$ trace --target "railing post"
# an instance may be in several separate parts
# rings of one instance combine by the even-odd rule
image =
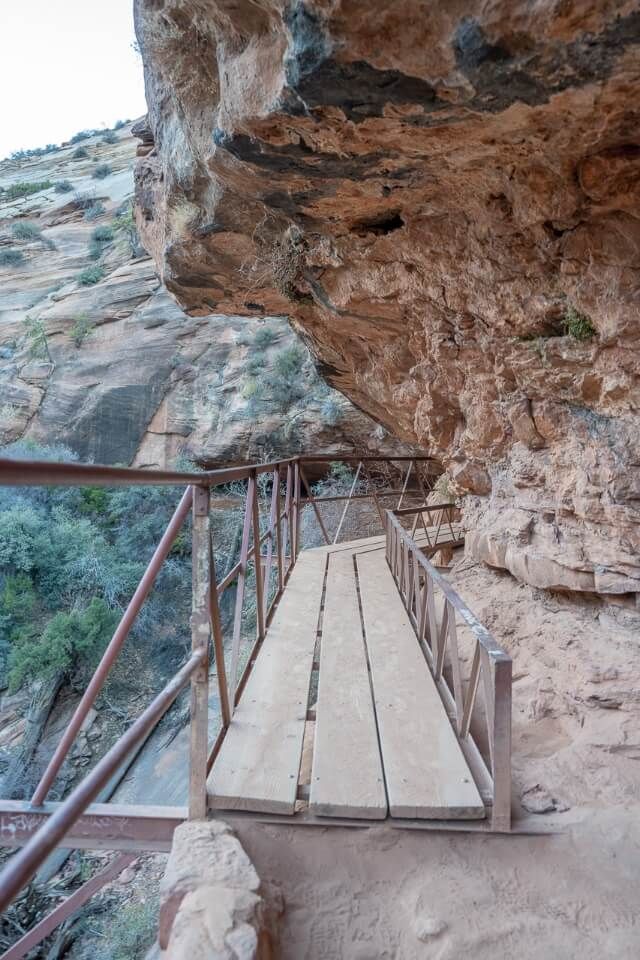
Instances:
[[[292,531],[293,534],[292,561],[292,567],[295,563],[299,552],[300,546],[301,515],[302,513],[300,503],[300,464],[297,458],[294,464],[293,514]]]
[[[491,827],[496,831],[509,831],[511,826],[511,739],[512,689],[512,660],[501,657],[493,660],[494,697],[493,714],[493,724],[490,733],[493,743],[493,770],[494,792]]]
[[[193,652],[203,648],[209,651],[210,639],[209,592],[211,580],[210,509],[210,489],[193,486],[192,546],[192,610],[191,627]],[[208,717],[209,661],[208,655],[191,678],[190,737],[190,766],[188,806],[190,819],[205,819],[207,813],[206,774],[208,750]]]
[[[253,471],[252,498],[251,508],[253,532],[253,546],[256,599],[257,631],[258,638],[262,640],[265,635],[265,608],[264,587],[261,558],[261,545],[259,503],[258,498],[259,494],[256,471]]]

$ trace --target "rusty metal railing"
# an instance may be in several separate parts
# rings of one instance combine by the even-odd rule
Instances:
[[[512,661],[468,607],[447,579],[434,567],[425,554],[434,555],[444,545],[463,543],[463,538],[457,523],[455,505],[440,504],[414,509],[388,510],[386,514],[386,558],[421,647],[472,773],[485,803],[491,804],[491,829],[498,831],[509,831],[511,821],[511,707]],[[456,616],[460,617],[466,629],[467,653],[471,662],[469,676],[464,678]],[[417,522],[409,533],[402,524],[413,512],[421,517],[425,536],[419,545],[413,537]],[[477,697],[482,686],[482,698]]]
[[[28,804],[0,802],[15,817],[24,812],[18,831],[27,844],[11,859],[0,876],[0,910],[4,910],[48,856],[81,820],[89,822],[92,802],[135,747],[141,744],[185,687],[191,686],[188,817],[205,818],[207,810],[206,778],[225,735],[279,599],[301,548],[301,519],[306,505],[312,507],[326,543],[331,542],[319,505],[328,501],[347,501],[333,542],[338,538],[348,508],[355,499],[370,499],[375,506],[384,532],[385,517],[381,500],[385,496],[406,495],[412,469],[421,501],[425,500],[429,479],[422,476],[421,467],[429,458],[342,457],[327,455],[314,455],[204,472],[156,471],[66,463],[0,460],[0,486],[73,485],[125,486],[132,485],[188,485],[110,642]],[[141,715],[61,804],[47,804],[47,797],[83,723],[115,663],[166,558],[190,513],[192,517],[192,655]],[[216,576],[210,517],[212,488],[245,481],[246,487],[240,558],[218,583]],[[114,874],[106,870],[62,903],[39,927],[13,946],[5,956],[17,960],[70,914],[73,905],[82,902]],[[349,494],[316,498],[306,472],[336,460],[358,465]],[[165,835],[169,824],[175,823],[175,811],[163,818],[155,809],[136,821],[133,806],[101,818],[103,823],[127,822],[128,849],[135,849],[136,836]],[[394,474],[408,465],[402,490],[381,491],[375,482],[365,493],[356,493],[358,479],[375,467],[375,463],[392,464]],[[244,669],[238,678],[244,600],[249,582],[256,594],[256,637]],[[208,744],[209,647],[213,647],[221,714],[221,730],[212,746]],[[236,588],[229,675],[226,670],[220,599],[233,584]],[[261,531],[258,482],[272,485],[267,527]]]

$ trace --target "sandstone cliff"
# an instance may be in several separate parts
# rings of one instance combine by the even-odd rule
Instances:
[[[67,444],[85,460],[162,467],[182,455],[207,465],[312,449],[337,452],[397,450],[398,442],[320,379],[310,358],[283,318],[269,318],[259,327],[244,317],[212,315],[188,318],[158,282],[152,261],[139,244],[131,215],[135,142],[128,125],[112,133],[95,135],[42,156],[3,161],[0,165],[0,443],[22,438]]]
[[[441,460],[464,499],[471,552],[537,586],[622,594],[640,591],[640,435],[638,430],[640,193],[638,121],[640,14],[638,2],[603,0],[482,3],[348,0],[271,3],[246,0],[136,0],[137,31],[143,55],[150,113],[137,170],[138,221],[166,284],[193,318],[215,311],[252,316],[285,312],[309,340],[328,380],[397,436],[418,444]]]

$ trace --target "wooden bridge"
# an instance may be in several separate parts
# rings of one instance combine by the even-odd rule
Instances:
[[[187,484],[187,489],[30,802],[0,801],[0,842],[21,847],[0,876],[0,910],[5,908],[57,845],[122,849],[165,849],[178,822],[188,818],[251,816],[286,823],[360,825],[390,819],[400,826],[508,831],[510,827],[511,661],[457,595],[439,565],[464,539],[456,506],[428,502],[432,476],[427,458],[345,458],[358,465],[348,494],[316,497],[310,479],[337,458],[311,456],[196,474],[0,460],[0,484]],[[61,804],[47,803],[47,795],[189,513],[192,527],[192,656],[131,727]],[[189,809],[110,806],[93,802],[106,782],[161,719],[186,685],[191,687]],[[245,509],[239,558],[219,583],[216,577],[211,529],[212,488],[245,483]],[[114,866],[91,880],[4,955],[17,960],[114,875]],[[367,502],[379,531],[363,539],[340,541],[349,509],[359,509]],[[211,742],[210,681],[216,684],[221,713],[218,733]],[[235,591],[233,624],[223,628],[220,601],[227,590]],[[301,549],[309,517],[325,545]],[[333,537],[329,533],[331,511],[344,502]]]

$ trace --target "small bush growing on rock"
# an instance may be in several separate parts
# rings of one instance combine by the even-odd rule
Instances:
[[[114,630],[119,618],[117,612],[109,608],[103,599],[94,597],[83,611],[74,610],[70,613],[58,612],[50,620],[40,637],[35,636],[29,627],[16,632],[9,660],[9,678],[11,691],[17,690],[27,678],[40,677],[49,678],[60,674],[69,675],[80,658],[89,658],[104,647]]]
[[[113,241],[114,237],[114,231],[109,225],[102,225],[95,228],[92,232],[91,239],[97,243],[109,243]]]
[[[22,149],[12,152],[10,156],[11,160],[23,160],[43,156],[60,149],[59,145],[53,144],[48,144],[44,147],[28,149]]]
[[[22,252],[15,248],[10,247],[5,249],[0,249],[0,266],[14,266],[20,264],[24,261],[24,256]]]
[[[78,132],[71,137],[70,143],[74,144],[82,141],[88,139],[94,135],[95,131],[90,129],[86,129]]]
[[[253,341],[254,346],[260,349],[264,349],[274,342],[277,337],[277,332],[271,327],[265,325],[258,328],[254,336]]]
[[[118,209],[116,217],[112,221],[113,228],[124,237],[128,243],[132,256],[135,257],[142,255],[145,250],[141,246],[134,215],[132,203],[127,202]]]
[[[87,268],[80,273],[77,278],[79,283],[84,286],[94,285],[95,284],[102,280],[105,274],[103,268],[96,264]]]
[[[254,375],[259,373],[263,369],[264,363],[264,357],[261,355],[256,355],[249,360],[246,366],[247,373]]]
[[[340,405],[337,399],[332,396],[328,396],[323,402],[321,408],[321,415],[324,421],[330,426],[336,425],[341,418],[342,412]]]
[[[438,502],[447,503],[455,503],[455,495],[451,485],[451,481],[447,473],[442,473],[437,479],[432,489],[433,494],[438,498]]]
[[[104,206],[101,202],[95,202],[85,208],[84,215],[84,219],[91,221],[96,219],[105,214],[106,210]]]
[[[564,313],[563,324],[566,334],[580,341],[585,341],[594,337],[597,332],[590,319],[584,314],[579,312],[573,305],[569,305]]]
[[[118,120],[115,124],[113,129],[117,131],[123,128],[128,125],[131,121],[128,119],[124,119],[122,120]]]
[[[118,142],[118,137],[114,130],[107,130],[102,137],[102,142],[106,144],[114,144]]]
[[[111,166],[108,164],[98,164],[91,175],[96,179],[104,179],[107,177],[113,172]]]
[[[94,322],[84,313],[75,319],[69,332],[71,337],[74,341],[76,347],[80,348],[85,339],[91,334],[95,326]]]
[[[100,259],[104,252],[104,246],[100,244],[96,243],[91,243],[89,250],[88,258],[94,261]]]
[[[274,362],[274,368],[277,374],[284,378],[294,377],[299,373],[306,358],[306,352],[300,345],[294,344],[280,351],[276,356]]]
[[[49,179],[42,181],[19,181],[0,191],[2,198],[10,200],[28,196],[50,188],[54,185]]]
[[[74,151],[72,155],[72,159],[81,159],[88,158],[89,154],[88,150],[84,147],[77,147]]]
[[[277,404],[279,408],[283,411],[304,397],[305,393],[304,385],[297,379],[280,375],[276,374],[265,374],[260,381],[261,393],[267,392],[271,395],[271,399]]]
[[[54,363],[49,348],[48,339],[42,318],[27,315],[24,320],[26,332],[26,336],[29,343],[29,355],[34,358],[40,358],[47,359],[50,363]]]
[[[256,397],[259,392],[259,388],[258,384],[256,380],[250,377],[246,382],[242,390],[242,395],[244,399],[249,400]]]
[[[12,233],[15,238],[21,240],[30,240],[39,239],[42,233],[41,229],[37,224],[30,221],[19,221],[12,225]]]
[[[67,179],[59,181],[55,184],[54,189],[56,193],[65,193],[72,192],[74,188],[72,183]]]

